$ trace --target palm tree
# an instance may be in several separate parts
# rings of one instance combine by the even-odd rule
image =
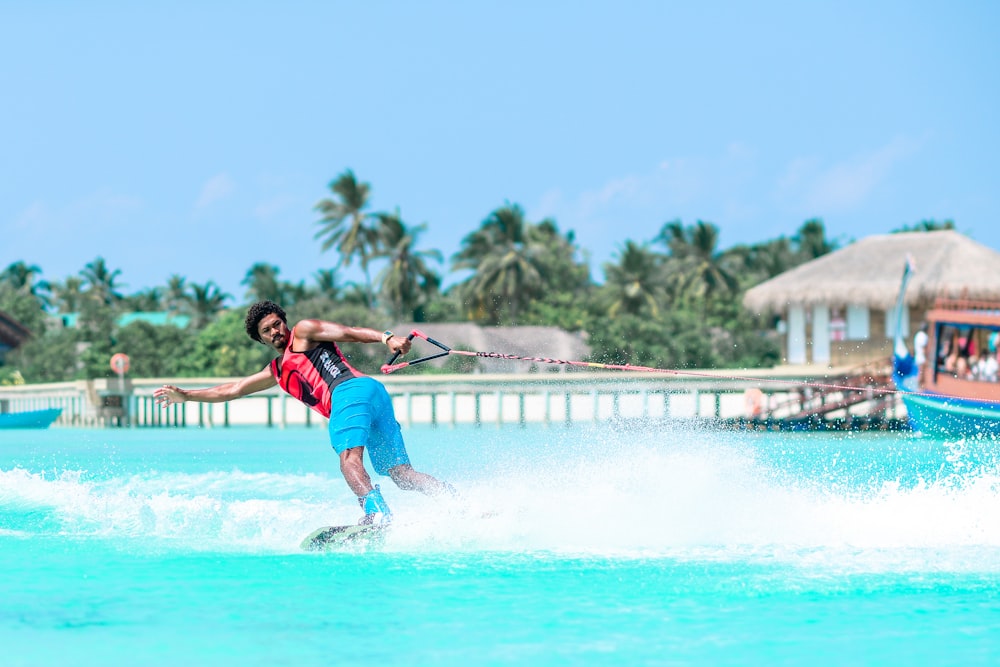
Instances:
[[[394,318],[412,317],[419,320],[416,314],[419,308],[424,305],[438,292],[441,280],[439,275],[427,266],[427,259],[440,263],[444,260],[439,250],[414,250],[417,239],[427,227],[426,223],[407,228],[398,212],[394,214],[378,214],[380,243],[388,260],[387,266],[382,270],[377,278],[382,294]]]
[[[111,305],[120,301],[123,297],[118,290],[123,286],[116,282],[121,273],[121,269],[109,270],[104,259],[99,256],[92,262],[88,263],[80,273],[84,280],[84,284],[88,287],[87,294],[95,298],[106,305]]]
[[[802,225],[793,239],[797,245],[804,261],[810,261],[837,249],[837,244],[828,240],[825,235],[825,227],[821,219],[816,218],[808,220]]]
[[[605,280],[604,290],[609,303],[608,314],[613,317],[621,313],[638,315],[646,309],[655,317],[659,312],[659,304],[666,299],[663,266],[660,256],[652,251],[645,245],[640,245],[631,240],[627,240],[617,254],[618,262],[604,264]]]
[[[83,279],[76,276],[69,276],[61,283],[55,283],[52,288],[54,305],[59,312],[64,313],[74,313],[80,311],[85,295],[83,288]]]
[[[461,250],[452,257],[453,269],[472,269],[474,274],[466,283],[464,289],[478,312],[499,323],[505,310],[511,323],[515,323],[523,305],[540,293],[544,282],[540,264],[541,247],[530,242],[529,223],[525,222],[523,210],[517,205],[508,204],[493,211],[483,222],[480,228],[463,238]]]
[[[738,280],[723,264],[723,255],[716,251],[718,239],[718,228],[712,224],[698,220],[693,227],[684,227],[678,220],[665,224],[656,240],[663,242],[670,249],[671,273],[678,295],[692,297],[700,300],[718,293],[727,294],[735,292],[738,287]]]
[[[671,257],[678,259],[685,259],[690,253],[690,244],[689,233],[680,219],[664,223],[664,225],[654,241],[662,244],[666,246]]]
[[[570,230],[564,236],[560,233],[554,220],[546,219],[529,227],[529,243],[540,248],[540,264],[546,283],[546,291],[578,295],[592,287],[588,257],[577,245],[574,232]]]
[[[340,265],[349,266],[357,255],[366,279],[366,288],[370,297],[369,302],[373,301],[372,281],[369,272],[369,262],[379,249],[377,232],[374,228],[375,217],[364,209],[368,207],[370,186],[366,183],[359,183],[352,170],[348,169],[328,185],[334,197],[321,200],[315,207],[323,215],[319,222],[321,229],[316,233],[315,238],[323,238],[322,252],[336,245],[341,257]]]
[[[304,281],[300,281],[298,283],[280,282],[281,299],[285,302],[290,305],[301,302],[311,297],[311,291],[306,285]]]
[[[212,280],[202,285],[191,283],[191,302],[193,313],[193,326],[197,329],[203,329],[221,311],[225,308],[225,300],[232,298],[228,293],[224,293]]]
[[[169,312],[176,314],[189,312],[191,309],[191,297],[189,293],[186,278],[177,274],[172,274],[168,279],[166,290],[166,306]]]
[[[277,266],[261,263],[255,263],[248,270],[241,284],[248,286],[247,297],[254,301],[261,301],[268,300],[278,303],[282,303],[285,295],[278,277],[280,270]]]
[[[50,295],[52,287],[49,282],[35,279],[43,273],[38,265],[28,265],[22,261],[11,263],[0,275],[0,283],[6,283],[15,291],[29,294],[36,299],[41,307],[46,308],[51,304]]]
[[[158,287],[152,287],[128,296],[123,299],[123,305],[127,308],[139,312],[156,312],[160,311],[163,305],[163,290]]]
[[[318,296],[335,302],[340,296],[342,289],[339,284],[339,280],[336,268],[332,269],[321,269],[314,273],[314,277],[316,282],[316,289]]]
[[[726,254],[731,257],[738,257],[747,275],[744,283],[751,285],[772,278],[793,268],[800,263],[788,237],[783,236],[776,239],[747,247],[730,249]]]

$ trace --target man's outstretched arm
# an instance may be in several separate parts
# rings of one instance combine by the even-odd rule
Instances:
[[[393,335],[383,340],[384,334],[392,332],[383,332],[366,327],[352,327],[333,322],[318,320],[303,320],[295,326],[295,335],[310,341],[371,343],[385,343],[391,352],[407,353],[411,345],[410,341],[404,336]]]
[[[163,406],[191,401],[212,403],[228,401],[273,387],[278,383],[270,371],[270,367],[265,367],[262,371],[242,379],[208,388],[198,389],[184,389],[171,385],[165,385],[155,390],[153,394],[157,403]]]

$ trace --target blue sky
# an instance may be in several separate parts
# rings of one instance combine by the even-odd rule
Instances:
[[[320,251],[314,207],[332,179],[349,167],[372,187],[373,210],[399,210],[406,222],[429,224],[420,244],[450,256],[491,211],[508,201],[521,204],[532,221],[551,216],[590,253],[596,278],[626,239],[649,241],[667,220],[710,221],[721,229],[721,247],[790,235],[808,218],[823,218],[830,236],[845,241],[928,219],[954,219],[959,230],[1000,251],[1000,3],[984,2],[472,2],[22,2],[0,0],[0,268],[20,259],[40,266],[48,280],[63,280],[99,255],[121,272],[126,293],[161,284],[174,272],[199,283],[212,280],[241,300],[245,272],[255,261],[276,264],[285,280],[307,280],[339,258]]]

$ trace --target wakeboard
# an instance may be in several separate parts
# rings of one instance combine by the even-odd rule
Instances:
[[[383,537],[388,528],[388,524],[372,524],[368,525],[355,525],[327,526],[319,528],[308,535],[301,543],[301,549],[308,551],[321,551],[335,549],[352,545],[362,545],[369,544]]]

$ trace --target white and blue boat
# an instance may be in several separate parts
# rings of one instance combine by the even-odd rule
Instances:
[[[926,315],[926,346],[918,360],[908,348],[901,335],[902,325],[897,321],[894,349],[894,381],[906,408],[912,430],[931,436],[953,437],[1000,436],[1000,384],[997,380],[997,349],[1000,338],[1000,303],[996,302],[948,298],[939,298]],[[912,262],[908,260],[905,269],[896,307],[896,313],[903,313],[906,288],[913,271]]]
[[[59,417],[62,412],[62,408],[49,408],[47,409],[35,410],[19,412],[12,412],[0,413],[0,429],[30,428],[37,429],[42,429],[47,428]]]

